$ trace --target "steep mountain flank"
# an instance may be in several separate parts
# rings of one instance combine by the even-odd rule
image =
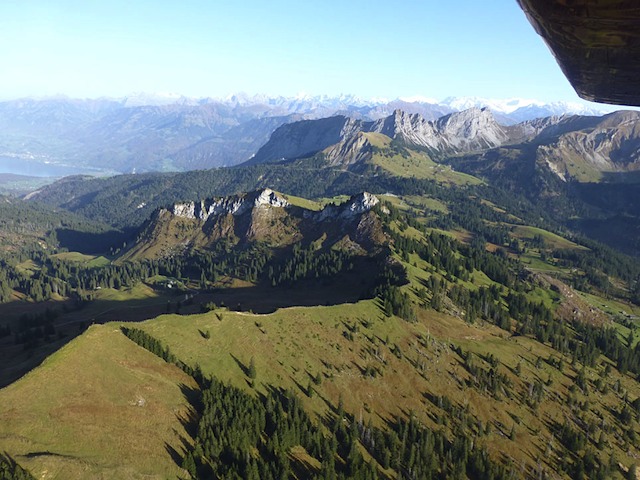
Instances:
[[[344,166],[348,167],[352,165],[364,163],[370,159],[373,151],[373,146],[368,136],[361,131],[356,134],[346,138],[333,145],[326,148],[323,152],[325,161],[331,166]]]
[[[367,123],[357,120],[342,116],[336,116],[317,120],[305,120],[283,125],[275,130],[266,144],[262,146],[253,158],[246,164],[253,164],[308,157],[361,131]]]
[[[350,165],[366,157],[367,149],[371,146],[361,137],[361,133],[380,133],[404,145],[425,149],[432,155],[439,156],[462,153],[495,147],[509,141],[509,129],[498,124],[488,109],[473,108],[462,112],[450,114],[435,121],[428,121],[418,114],[409,114],[397,109],[392,115],[380,120],[369,122],[338,116],[320,120],[296,122],[282,126],[273,133],[269,141],[256,154],[248,164],[262,163],[310,157],[325,150],[330,164]],[[339,163],[337,158],[347,158]],[[354,154],[356,148],[361,153]]]
[[[607,175],[622,172],[634,171],[640,169],[640,112],[616,112],[604,117],[592,128],[586,128],[561,134],[555,140],[538,148],[537,155],[537,162],[545,162],[554,173],[564,181],[572,180],[582,182],[590,182],[604,180],[610,180],[616,175]]]
[[[486,108],[473,108],[459,113],[452,113],[437,120],[434,124],[434,132],[430,135],[429,129],[425,127],[425,122],[415,115],[401,115],[396,123],[400,129],[393,138],[400,137],[409,144],[425,146],[441,154],[466,152],[494,147],[509,141],[507,130],[496,122],[491,112]],[[410,128],[410,126],[421,126],[422,128]],[[421,130],[425,132],[421,135]]]
[[[298,242],[305,244],[317,242],[318,248],[325,247],[339,248],[347,244],[351,250],[368,251],[385,242],[379,219],[371,210],[380,200],[367,192],[354,196],[341,205],[329,205],[318,211],[311,210],[291,205],[285,197],[268,188],[247,194],[193,202],[177,203],[168,208],[158,209],[143,228],[134,246],[123,255],[122,259],[161,258],[183,253],[192,249],[210,249],[219,241],[242,247],[257,243],[273,248],[286,247]]]
[[[563,182],[612,182],[621,181],[627,183],[633,180],[633,176],[620,175],[638,170],[640,157],[640,112],[620,111],[601,117],[553,117],[525,122],[509,128],[511,135],[512,145],[508,148],[500,147],[476,154],[467,155],[465,159],[453,161],[453,164],[465,171],[474,174],[481,174],[489,179],[500,176],[500,172],[514,168],[521,169],[524,165],[528,165],[529,170],[536,169],[538,178],[550,174]],[[535,180],[532,176],[529,181]]]
[[[503,126],[497,123],[491,112],[485,108],[473,108],[450,114],[433,121],[427,120],[418,114],[410,114],[397,109],[388,117],[370,122],[339,116],[318,120],[310,120],[283,125],[276,130],[268,141],[248,164],[276,162],[306,158],[319,154],[328,165],[353,169],[354,165],[368,162],[376,146],[366,134],[377,133],[387,137],[397,145],[426,152],[431,159],[441,160],[462,155],[495,158],[495,148],[513,147],[525,151],[524,162],[531,162],[552,173],[563,181],[590,182],[604,180],[610,181],[618,173],[638,170],[640,154],[640,112],[616,112],[602,117],[556,116],[527,121],[513,126]],[[513,155],[503,155],[504,150],[498,150],[499,162],[481,167],[481,172],[490,169],[503,169]],[[465,171],[474,173],[473,161]]]

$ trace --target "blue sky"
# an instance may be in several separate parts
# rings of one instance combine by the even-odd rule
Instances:
[[[0,4],[0,99],[62,94],[74,97],[123,96],[133,92],[172,92],[197,97],[218,97],[237,92],[277,95],[314,94],[355,94],[366,98],[422,96],[440,99],[450,96],[475,96],[491,98],[523,97],[546,101],[578,99],[541,38],[536,35],[514,0],[407,0],[389,1],[367,0],[315,1],[261,0],[108,1],[4,0]]]

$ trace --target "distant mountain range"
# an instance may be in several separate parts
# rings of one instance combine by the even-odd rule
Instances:
[[[523,128],[500,126],[487,108],[472,108],[467,110],[446,115],[434,121],[427,120],[418,113],[411,114],[398,109],[387,117],[373,121],[366,121],[342,116],[338,116],[317,120],[302,121],[283,125],[274,132],[269,140],[248,163],[270,162],[308,157],[324,150],[327,160],[332,164],[347,164],[354,163],[352,156],[372,148],[371,138],[359,134],[370,133],[378,133],[407,145],[428,150],[431,154],[442,155],[482,150],[498,146],[508,141],[511,132],[519,131]]]
[[[579,104],[561,103],[547,104],[519,99],[493,100],[474,98],[449,98],[440,102],[425,98],[384,99],[364,100],[354,96],[312,96],[278,97],[235,95],[221,99],[204,98],[196,99],[173,95],[138,94],[119,99],[78,99],[62,98],[24,99],[0,102],[0,171],[17,174],[60,176],[72,173],[105,174],[153,171],[182,171],[236,165],[252,157],[278,127],[286,123],[342,115],[362,121],[376,121],[390,116],[397,110],[420,115],[425,121],[432,121],[455,112],[476,107],[488,107],[499,125],[508,126],[531,119],[563,114],[600,115],[605,112]]]
[[[509,126],[499,125],[489,108],[475,108],[453,113],[430,121],[419,115],[397,110],[387,117],[373,121],[365,121],[339,115],[323,119],[299,121],[280,126],[266,143],[247,164],[282,162],[307,158],[320,154],[327,165],[348,167],[371,157],[374,152],[380,151],[381,139],[367,134],[381,134],[385,145],[392,141],[398,146],[421,150],[435,160],[456,164],[475,175],[509,168],[515,157],[519,168],[525,164],[535,164],[556,176],[562,181],[588,182],[615,181],[617,175],[640,170],[640,113],[632,111],[615,112],[601,117],[571,116],[555,116],[532,120]],[[467,161],[460,160],[460,155],[467,155]],[[484,171],[477,169],[481,164],[485,167]]]
[[[494,99],[478,97],[450,97],[440,100],[423,96],[401,97],[392,100],[384,98],[365,99],[354,95],[344,95],[334,96],[301,94],[293,97],[279,96],[236,94],[221,98],[197,98],[187,97],[176,94],[159,94],[138,93],[116,100],[127,106],[163,105],[178,104],[195,106],[210,103],[219,103],[239,106],[266,105],[276,109],[280,108],[289,113],[309,114],[313,111],[352,112],[359,111],[369,119],[373,120],[388,116],[393,110],[402,109],[412,113],[420,113],[427,118],[431,116],[413,109],[426,111],[431,109],[435,115],[432,120],[445,114],[472,108],[488,108],[498,117],[504,116],[512,123],[554,115],[568,114],[581,115],[601,115],[613,111],[611,106],[562,101],[552,102],[543,102],[533,99],[514,98],[504,99]]]

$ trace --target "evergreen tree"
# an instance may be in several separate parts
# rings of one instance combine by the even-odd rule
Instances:
[[[257,374],[256,369],[254,358],[252,356],[247,370],[247,375],[251,380],[255,379]]]

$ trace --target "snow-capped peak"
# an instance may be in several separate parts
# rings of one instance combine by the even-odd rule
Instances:
[[[317,95],[301,92],[293,96],[277,96],[265,94],[249,94],[241,92],[221,97],[193,98],[174,93],[135,93],[119,100],[125,107],[133,107],[149,105],[160,106],[175,104],[195,106],[212,103],[220,103],[232,106],[246,107],[261,106],[262,114],[268,116],[270,111],[273,115],[299,114],[313,118],[326,117],[338,114],[348,115],[363,119],[374,120],[388,116],[390,112],[399,107],[405,109],[410,113],[419,113],[426,118],[434,120],[445,114],[467,110],[471,108],[489,108],[500,122],[508,124],[555,115],[591,115],[600,116],[616,110],[617,106],[599,105],[584,101],[569,101],[543,102],[535,99],[521,98],[448,97],[441,101],[425,95],[402,96],[392,100],[380,97],[366,98],[350,94]]]
[[[436,104],[440,103],[435,99],[433,98],[420,95],[415,95],[413,96],[408,96],[398,97],[398,100],[409,103],[419,103]]]
[[[475,107],[487,107],[493,111],[499,113],[509,114],[520,108],[533,105],[542,107],[543,103],[536,100],[519,98],[497,99],[490,99],[478,97],[448,97],[439,103],[460,111]]]
[[[183,95],[171,92],[155,92],[151,93],[143,92],[135,92],[128,95],[122,99],[123,105],[128,107],[139,106],[146,106],[150,105],[155,106],[176,104],[186,99]]]
[[[514,98],[502,99],[491,99],[479,97],[449,97],[438,103],[459,111],[475,107],[487,107],[495,113],[518,116],[518,112],[524,114],[526,109],[530,115],[535,115],[535,112],[539,112],[539,116],[545,116],[565,114],[586,115],[601,115],[616,110],[608,106],[591,104],[586,102],[575,102],[559,101],[546,103],[535,99]]]

